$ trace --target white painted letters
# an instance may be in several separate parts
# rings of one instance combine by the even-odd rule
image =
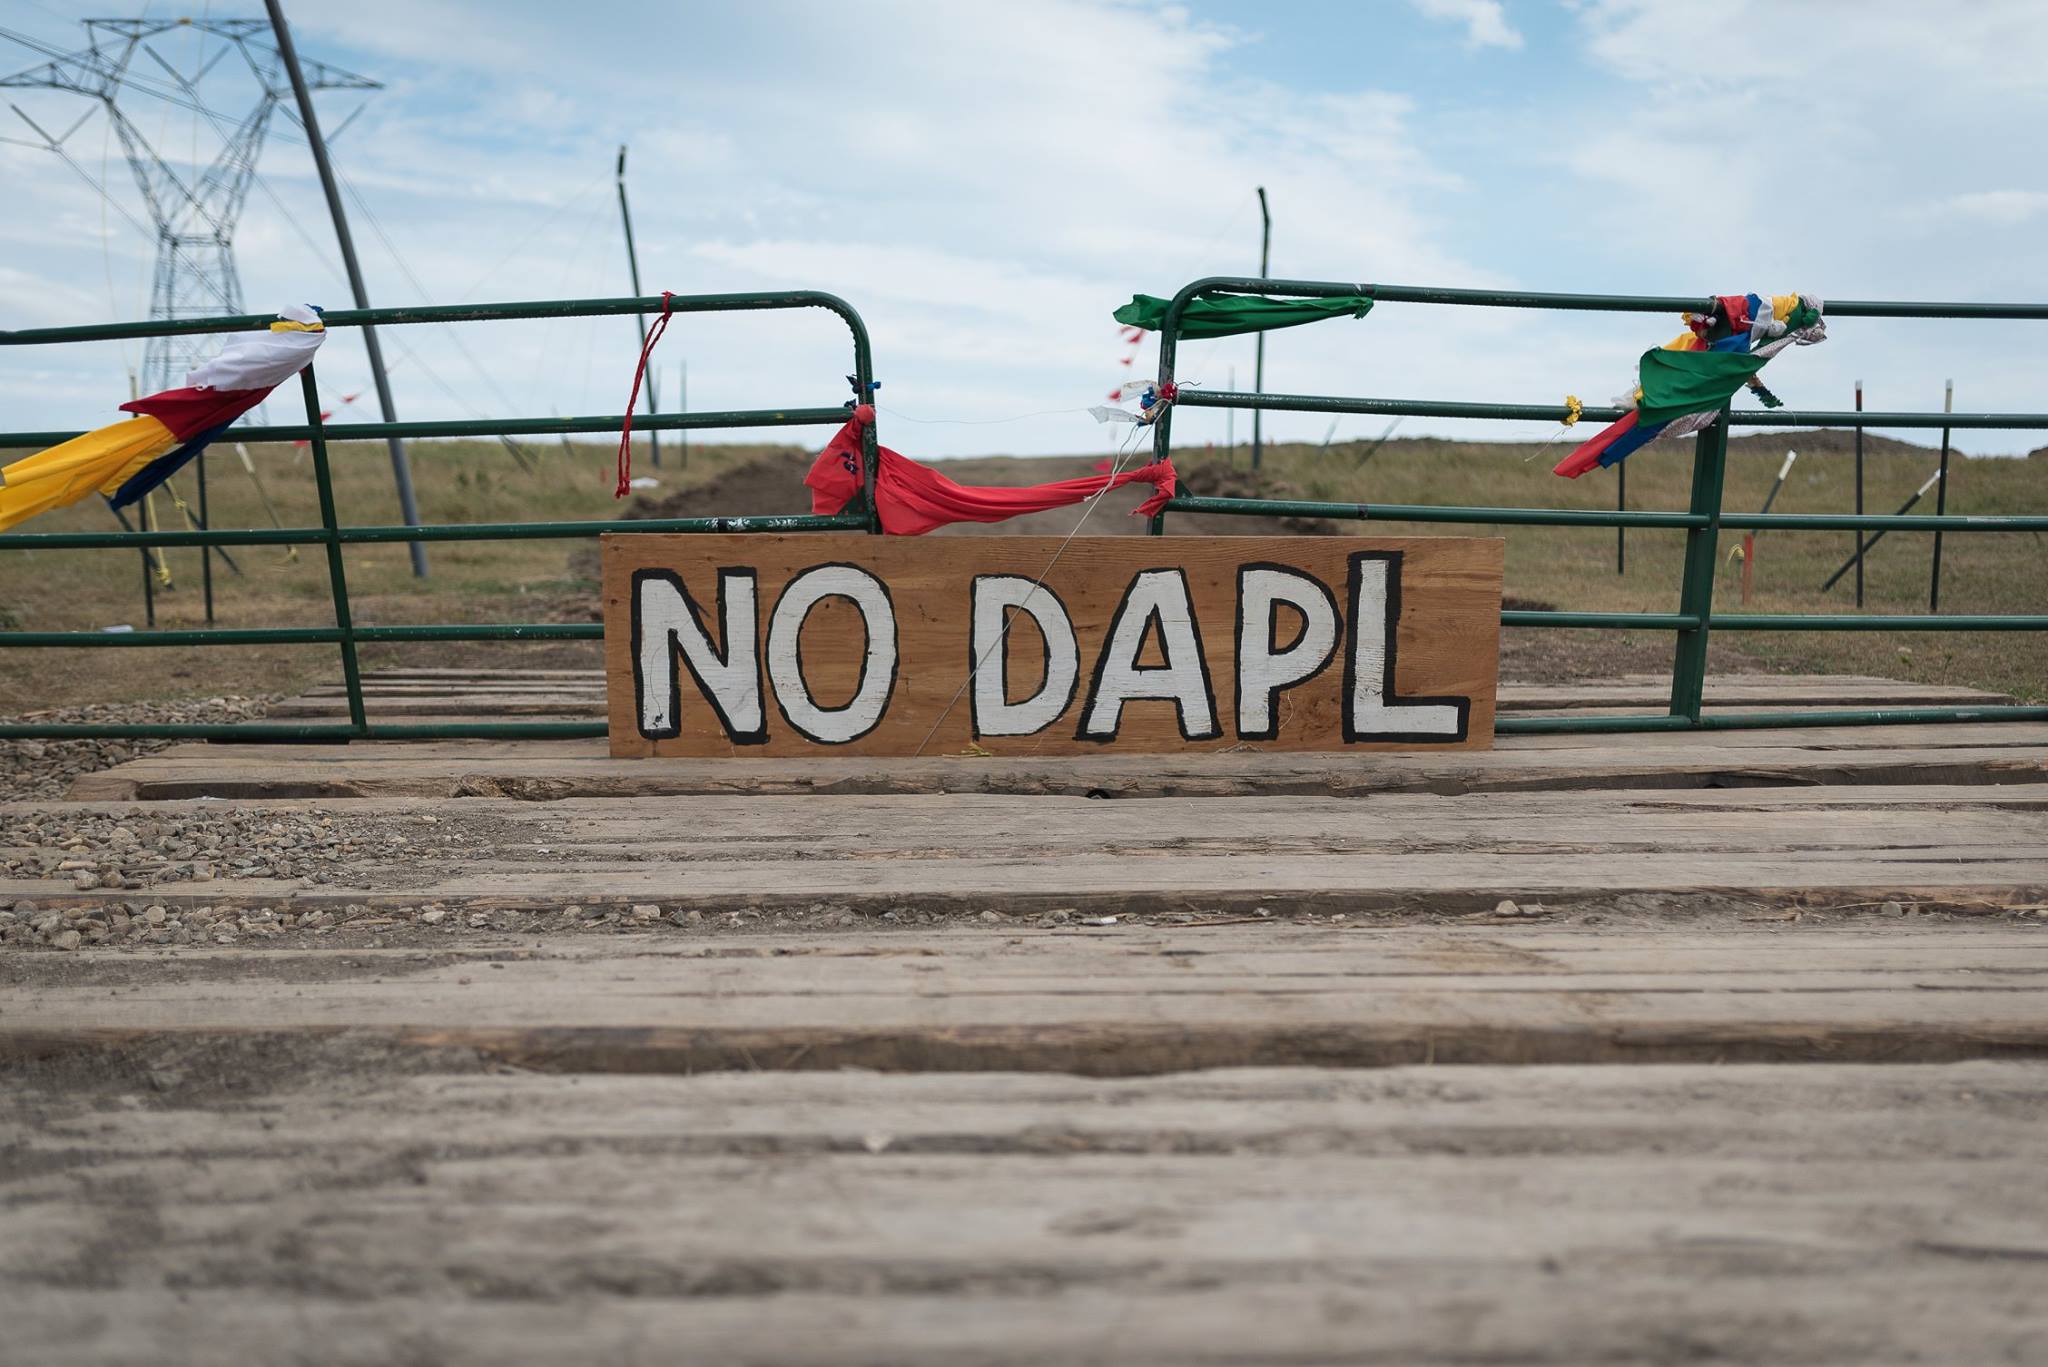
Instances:
[[[1275,704],[1279,693],[1318,674],[1334,657],[1339,631],[1336,602],[1329,589],[1311,575],[1279,565],[1254,563],[1239,567],[1236,670],[1237,727],[1240,739],[1273,739],[1279,730]],[[1301,614],[1302,628],[1291,644],[1281,650],[1278,641],[1281,603],[1289,605]]]
[[[898,645],[895,615],[887,588],[877,576],[855,565],[835,563],[811,567],[792,578],[771,614],[767,640],[767,667],[771,687],[784,718],[807,739],[823,744],[843,744],[862,737],[880,722],[894,687],[898,666]],[[801,637],[804,621],[818,601],[834,596],[846,598],[861,611],[866,635],[866,649],[858,685],[850,702],[837,709],[822,709],[811,699],[801,666]]]
[[[1060,601],[1035,581],[1017,575],[979,575],[972,582],[970,660],[974,672],[971,701],[973,734],[977,737],[1032,735],[1054,722],[1071,707],[1078,679],[1078,645],[1071,619]],[[1034,695],[1016,703],[1008,702],[1006,688],[1009,649],[1014,633],[1005,630],[1005,621],[1029,613],[1045,643],[1043,682]]]
[[[1349,556],[1348,589],[1351,644],[1346,666],[1344,730],[1346,742],[1372,741],[1453,742],[1466,739],[1471,699],[1465,697],[1397,698],[1396,693],[1396,631],[1400,615],[1401,553],[1372,551]]]
[[[679,735],[682,708],[678,656],[718,716],[727,736],[734,744],[757,744],[766,739],[758,668],[756,575],[751,569],[720,569],[717,602],[724,653],[714,650],[703,624],[702,612],[677,575],[663,571],[642,571],[633,576],[632,598],[635,698],[640,731],[651,738]]]
[[[1184,573],[1177,569],[1148,569],[1134,576],[1113,616],[1086,701],[1078,739],[1105,743],[1116,739],[1125,702],[1142,699],[1173,700],[1183,740],[1213,739],[1220,734],[1208,669]],[[1164,664],[1142,668],[1138,662],[1145,640],[1156,622]]]

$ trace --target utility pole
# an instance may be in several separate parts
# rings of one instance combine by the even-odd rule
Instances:
[[[279,0],[264,0],[282,62],[287,71],[331,215],[355,307],[366,311],[370,306],[339,191],[311,98]],[[387,439],[404,525],[416,528],[420,523],[407,455],[399,437]],[[362,330],[383,419],[387,424],[398,421],[375,326],[364,324]],[[412,571],[416,578],[426,578],[429,571],[423,542],[409,542]]]
[[[625,173],[627,146],[622,144],[619,149],[616,166],[616,183],[623,224],[633,297],[643,297],[626,188]],[[646,411],[650,417],[657,413],[656,378],[651,367],[645,377]],[[657,468],[661,465],[659,433],[651,427],[648,432],[651,451],[651,464]],[[646,348],[647,323],[644,314],[635,314],[643,354]]]
[[[1271,222],[1265,189],[1261,186],[1257,190],[1262,220],[1262,238],[1260,278],[1265,279],[1268,275]],[[1260,469],[1262,459],[1262,410],[1255,408],[1253,412],[1253,428],[1251,458],[1251,469]],[[1257,335],[1255,359],[1255,393],[1263,395],[1263,363],[1266,335],[1262,331]]]
[[[1943,427],[1937,481],[1937,516],[1945,516],[1950,450],[1951,430],[1947,427]],[[1929,607],[1929,613],[1938,613],[1943,545],[1943,533],[1938,529],[1934,532]],[[1953,380],[1949,379],[1945,384],[1944,413],[1953,412]]]

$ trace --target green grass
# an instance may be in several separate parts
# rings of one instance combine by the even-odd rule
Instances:
[[[1368,442],[1268,448],[1263,474],[1304,498],[1356,502],[1613,509],[1617,475],[1604,470],[1571,482],[1549,472],[1569,447],[1561,441],[1528,459],[1536,447],[1418,439],[1390,442],[1361,464]],[[1498,535],[1507,538],[1507,592],[1514,598],[1561,609],[1671,612],[1678,608],[1683,531],[1629,529],[1625,574],[1617,574],[1615,530],[1351,522],[1343,530],[1423,535]],[[2048,699],[2048,637],[2040,633],[1860,632],[1723,632],[1715,641],[1779,669],[1861,673],[1989,688],[2031,700]],[[1854,612],[1854,572],[1824,595],[1818,587],[1853,550],[1850,532],[1772,532],[1758,536],[1751,603],[1740,603],[1739,533],[1723,533],[1716,589],[1717,610],[1768,613]],[[1847,433],[1795,432],[1731,440],[1724,508],[1758,511],[1789,447],[1802,453],[1772,512],[1840,513],[1854,511],[1854,437]],[[1948,533],[1943,539],[1942,613],[2048,613],[2048,539],[2028,533]],[[2048,456],[2022,460],[1952,456],[1947,510],[1953,514],[2048,514]],[[1927,612],[1933,534],[1891,532],[1866,555],[1865,611],[1889,614]],[[1865,511],[1892,513],[1937,466],[1936,450],[1868,437],[1865,446]],[[1630,509],[1683,511],[1690,497],[1690,444],[1650,445],[1628,461]],[[1229,459],[1225,452],[1195,452],[1175,456],[1191,492],[1203,492],[1206,472]],[[1242,470],[1249,453],[1240,445],[1233,464]],[[1932,491],[1914,512],[1934,511]]]
[[[592,582],[579,571],[576,540],[429,543],[430,578],[414,579],[403,543],[354,546],[346,552],[351,601],[357,624],[562,620],[586,618]],[[329,646],[0,651],[0,711],[132,698],[288,691],[338,676],[338,652]],[[496,441],[411,442],[409,448],[422,520],[429,523],[605,519],[623,507],[611,497],[613,450],[593,444],[528,443],[531,468],[523,468]],[[34,630],[91,629],[144,622],[140,554],[113,550],[0,552],[0,617]],[[242,573],[213,561],[217,626],[332,625],[329,578],[323,549],[255,546],[229,550]],[[337,507],[345,524],[400,523],[387,450],[382,444],[342,443],[331,448]],[[596,650],[580,645],[365,646],[366,665],[596,661]],[[288,446],[250,448],[280,522],[288,527],[318,526],[318,503],[310,456]],[[273,525],[254,484],[229,444],[209,453],[209,505],[214,527],[243,528]],[[199,551],[174,549],[164,553],[175,587],[156,593],[159,627],[204,626]],[[770,448],[759,446],[693,446],[687,470],[674,469],[675,447],[669,444],[663,477],[664,491],[699,483]],[[108,530],[116,525],[101,501],[94,499],[25,524],[21,531]],[[161,527],[184,526],[168,498],[159,494],[155,509]],[[188,502],[196,505],[196,483],[190,470],[174,483]]]
[[[1345,501],[1590,508],[1614,507],[1613,472],[1561,481],[1548,470],[1567,448],[1562,441],[1529,460],[1532,446],[1416,439],[1391,441],[1363,462],[1364,443],[1269,447],[1260,486],[1273,495]],[[433,543],[431,579],[413,579],[403,544],[351,547],[346,563],[358,623],[588,620],[594,599],[588,544],[557,541]],[[339,676],[331,646],[0,651],[0,712],[131,698],[287,691]],[[1862,673],[1991,688],[2031,700],[2048,699],[2048,639],[2037,633],[1774,633],[1720,634],[1716,659],[1724,666]],[[1683,532],[1629,530],[1626,575],[1616,574],[1614,530],[1343,522],[1336,530],[1365,534],[1506,536],[1508,595],[1524,604],[1591,610],[1676,611]],[[421,512],[428,522],[600,519],[613,516],[611,449],[598,444],[527,444],[536,465],[524,470],[495,442],[419,442],[411,445]],[[143,622],[139,556],[127,551],[0,552],[0,623],[28,629],[90,629]],[[1790,444],[1803,453],[1773,511],[1843,512],[1853,507],[1849,434],[1804,432],[1740,438],[1731,444],[1726,508],[1756,510]],[[318,548],[236,548],[240,577],[215,560],[218,623],[230,626],[331,624],[325,556]],[[1949,534],[1944,545],[1943,612],[2048,612],[2048,544],[2025,534]],[[1770,532],[1759,541],[1751,612],[1843,612],[1854,607],[1851,579],[1824,596],[1817,586],[1850,551],[1850,534]],[[2048,513],[2048,459],[1974,459],[1952,458],[1949,511],[1959,513]],[[1926,611],[1931,534],[1889,534],[1868,557],[1867,611],[1903,614]],[[345,522],[397,523],[387,452],[377,444],[342,444],[333,449],[338,505]],[[478,645],[366,647],[367,664],[595,663],[596,651],[586,643]],[[1629,667],[1667,667],[1669,636],[1524,631],[1511,638],[1541,635],[1566,674],[1575,655],[1588,673],[1619,667],[1609,648],[1630,645]],[[1682,510],[1689,494],[1689,449],[1678,443],[1648,447],[1629,462],[1631,508]],[[1867,444],[1867,509],[1890,513],[1934,468],[1932,450],[1872,439]],[[253,451],[284,524],[316,525],[317,505],[309,457],[282,446]],[[211,508],[218,527],[267,527],[271,522],[231,446],[216,447],[210,462]],[[176,589],[158,596],[159,626],[202,625],[198,551],[167,554]],[[688,470],[663,469],[663,494],[699,486],[775,447],[693,445]],[[1218,492],[1230,452],[1191,450],[1175,453],[1189,492]],[[23,530],[107,529],[113,520],[95,500],[36,520]],[[1716,603],[1725,611],[1739,607],[1740,564],[1725,557],[1740,537],[1724,537]],[[797,465],[790,464],[788,508],[803,506]],[[762,507],[685,506],[686,513],[762,512]],[[163,526],[181,525],[167,499],[158,499]],[[969,462],[947,466],[956,479],[978,478]],[[196,492],[189,473],[178,485],[189,500]]]

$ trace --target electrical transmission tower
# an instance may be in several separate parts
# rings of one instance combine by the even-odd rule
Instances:
[[[149,215],[148,226],[127,212],[65,146],[92,112],[54,135],[16,106],[14,111],[58,156],[145,232],[153,228],[157,246],[150,310],[152,320],[246,313],[233,253],[234,233],[273,114],[282,106],[291,120],[292,84],[266,19],[84,19],[89,46],[69,53],[8,29],[0,34],[51,59],[0,80],[0,87],[58,89],[89,97],[103,109],[121,145]],[[148,96],[191,111],[211,126],[220,150],[203,166],[195,154],[181,174],[121,105],[123,94]],[[144,394],[182,385],[187,371],[218,345],[204,334],[148,338],[140,383]],[[201,86],[232,55],[255,83],[255,105],[238,120],[218,112],[201,95]],[[318,61],[301,63],[310,89],[376,90],[381,83]],[[168,33],[201,33],[200,57],[189,76],[165,59],[151,42]],[[207,54],[207,39],[220,39],[219,49]]]

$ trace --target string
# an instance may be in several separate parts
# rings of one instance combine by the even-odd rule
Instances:
[[[1044,416],[1089,413],[1087,408],[1073,408],[1053,410],[1043,410],[1009,417],[974,420],[950,419],[928,419],[912,417],[897,410],[877,405],[880,410],[902,420],[922,425],[999,425]]]
[[[1583,403],[1576,395],[1567,395],[1565,399],[1566,415],[1557,431],[1551,435],[1528,456],[1524,457],[1523,464],[1533,461],[1565,434],[1580,420],[1583,412]]]
[[[625,498],[629,492],[631,465],[630,442],[634,413],[651,351],[661,338],[672,316],[671,309],[672,291],[663,290],[662,311],[654,325],[649,329],[640,354],[623,420],[621,441],[617,461],[617,481],[614,498]]]
[[[1095,508],[1114,485],[1115,480],[1136,443],[1132,440],[1119,448],[1106,476],[1103,488],[1089,498],[1073,528],[1060,543],[1024,598],[1010,609],[996,638],[976,661],[913,754],[913,758],[921,756],[960,700],[969,685],[1006,641],[1008,632],[1018,614],[1026,611],[1070,543],[1078,535]]]
[[[1527,456],[1523,457],[1523,464],[1534,460],[1569,431],[1569,426],[1562,426],[1552,434]]]

